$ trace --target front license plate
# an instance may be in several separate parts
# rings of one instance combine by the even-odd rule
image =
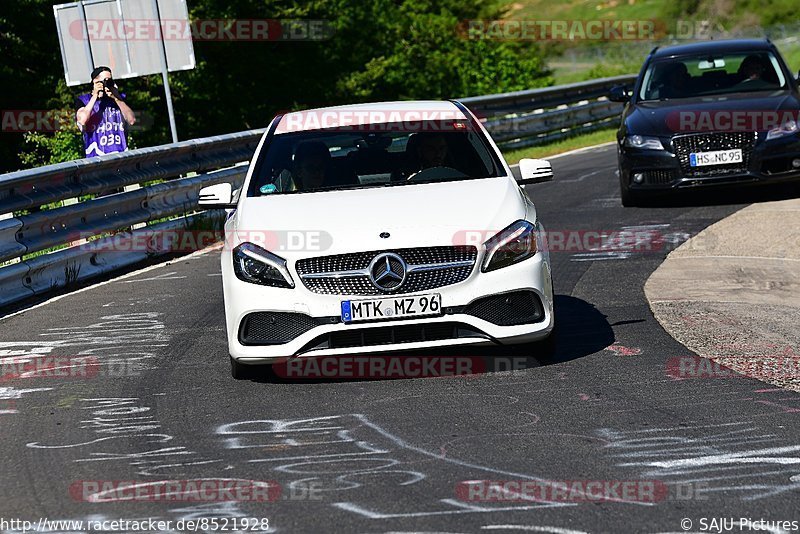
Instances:
[[[437,294],[429,294],[403,297],[362,300],[350,300],[341,302],[341,313],[342,321],[346,323],[388,319],[395,319],[424,316],[441,315],[441,296]]]
[[[727,164],[736,163],[741,163],[743,160],[742,149],[730,149],[728,150],[724,150],[695,153],[690,153],[690,166],[695,167],[702,166]]]

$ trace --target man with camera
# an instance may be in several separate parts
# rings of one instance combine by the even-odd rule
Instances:
[[[76,120],[83,135],[86,158],[112,153],[125,151],[127,147],[126,127],[135,123],[135,114],[125,101],[124,96],[120,92],[113,79],[110,68],[102,66],[92,70],[91,77],[93,86],[91,93],[78,96],[81,106],[76,113]]]

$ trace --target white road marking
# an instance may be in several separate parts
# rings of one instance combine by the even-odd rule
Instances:
[[[779,447],[707,456],[666,461],[648,462],[637,462],[619,465],[624,466],[647,466],[668,469],[709,465],[738,464],[780,464],[785,465],[800,464],[800,457],[777,457],[764,455],[780,454],[800,451],[800,445]]]
[[[599,252],[581,253],[573,254],[571,261],[577,261],[581,262],[586,261],[621,260],[631,257],[632,253],[619,251],[607,251],[605,252]]]
[[[549,526],[517,525],[505,524],[507,525],[488,525],[480,527],[485,530],[517,530],[533,532],[540,532],[556,534],[589,534],[585,531],[582,531]]]
[[[87,286],[78,290],[57,296],[40,303],[0,317],[0,322],[13,317],[47,305],[67,297],[78,294],[113,283],[128,279],[156,269],[161,268],[175,261],[175,259],[166,260],[162,263],[154,265],[107,280]],[[221,249],[224,244],[220,242],[210,247],[179,258],[183,260],[196,257]]]
[[[123,283],[134,283],[152,281],[158,281],[169,280],[184,279],[188,276],[173,276],[177,274],[176,270],[172,272],[166,273],[156,276],[148,278],[137,279],[129,280],[124,281]]]
[[[21,399],[24,394],[34,392],[45,391],[49,391],[54,388],[42,388],[17,389],[13,387],[0,387],[0,400],[12,400]]]
[[[616,144],[616,140],[608,142],[572,150],[544,158],[545,159],[550,160],[572,155],[591,151],[611,146]]]
[[[561,183],[566,183],[579,182],[589,177],[611,170],[614,167],[604,167],[585,174],[581,175],[576,178],[572,179],[566,179],[557,180]]]

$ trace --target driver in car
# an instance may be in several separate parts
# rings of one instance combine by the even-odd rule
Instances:
[[[738,74],[743,79],[735,86],[748,90],[758,90],[771,88],[775,86],[763,78],[768,66],[760,56],[753,54],[746,57],[742,62],[738,70]]]
[[[325,182],[326,172],[331,158],[330,153],[327,147],[324,143],[317,141],[307,141],[299,144],[296,149],[294,156],[293,175],[295,186],[298,190],[306,190],[317,189],[323,187]]]
[[[446,139],[440,134],[430,134],[428,135],[420,134],[417,146],[417,159],[420,165],[419,170],[445,166],[448,158],[448,145]]]
[[[448,167],[449,149],[447,141],[442,134],[429,132],[421,132],[410,135],[406,151],[408,158],[405,167],[401,170],[395,170],[391,176],[391,181],[401,181],[410,180],[424,170],[441,167]]]

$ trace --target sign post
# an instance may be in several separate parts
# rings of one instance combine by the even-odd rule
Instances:
[[[160,49],[160,53],[162,72],[162,76],[167,104],[168,114],[172,136],[173,143],[178,143],[178,138],[177,131],[168,74],[168,65],[166,51],[166,47],[164,39],[163,28],[159,22],[158,29],[159,39],[161,44]],[[158,0],[152,0],[152,4],[158,20],[161,20],[159,8],[158,4]]]
[[[161,73],[163,79],[171,132],[173,142],[177,142],[178,137],[168,73],[177,71],[190,70],[196,66],[186,0],[79,0],[74,3],[55,5],[54,10],[66,82],[70,86],[91,83],[90,73],[97,65],[108,65],[112,70],[116,80]],[[165,23],[181,29],[178,39],[173,32],[168,43],[163,30]]]

